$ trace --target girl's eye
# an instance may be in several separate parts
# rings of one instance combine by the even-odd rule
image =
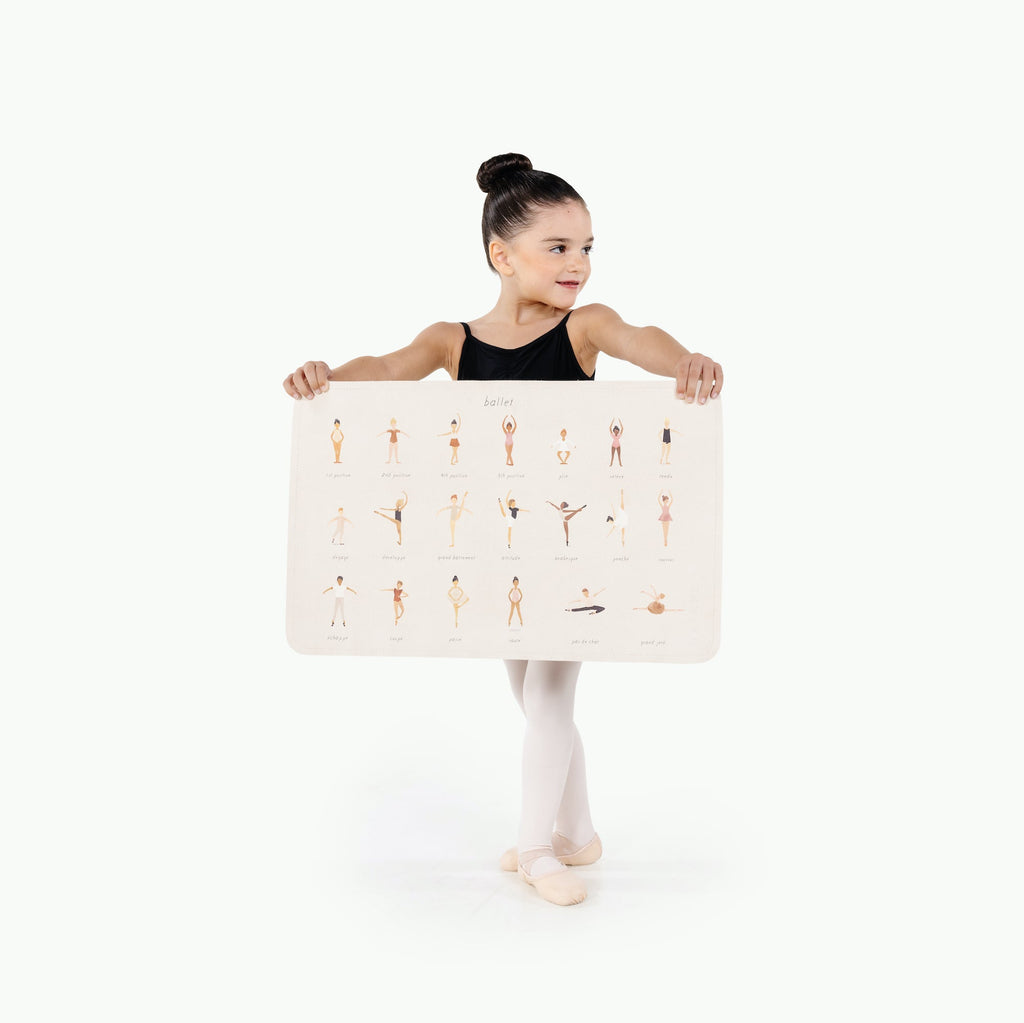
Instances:
[[[564,253],[566,246],[562,245],[554,246],[550,251],[560,254]]]
[[[589,245],[584,247],[583,251],[586,255],[590,254],[592,250],[592,246]]]

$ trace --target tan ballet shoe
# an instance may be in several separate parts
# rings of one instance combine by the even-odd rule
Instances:
[[[560,862],[567,866],[580,866],[592,864],[602,857],[603,850],[601,840],[596,833],[591,841],[576,850],[572,850],[573,842],[561,833],[555,832],[553,836],[553,849]]]
[[[565,836],[555,832],[552,838],[552,847],[558,860],[565,866],[580,866],[592,864],[601,857],[603,850],[600,838],[596,834],[590,842],[578,849],[573,850],[571,841]],[[502,870],[513,871],[518,869],[518,849],[514,847],[505,851],[501,856],[499,862]]]
[[[568,870],[560,871],[533,879],[521,866],[517,868],[519,876],[530,885],[547,901],[564,906],[581,903],[587,896],[586,887],[576,874]]]

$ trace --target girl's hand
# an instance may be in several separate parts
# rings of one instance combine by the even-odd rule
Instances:
[[[721,366],[708,357],[697,353],[688,353],[680,359],[676,367],[676,390],[677,396],[689,402],[697,398],[699,404],[704,404],[709,397],[716,398],[722,390],[724,379]]]
[[[309,361],[285,378],[283,386],[287,393],[296,399],[306,398],[311,399],[317,395],[325,393],[329,388],[329,378],[330,368],[327,363],[319,361]]]

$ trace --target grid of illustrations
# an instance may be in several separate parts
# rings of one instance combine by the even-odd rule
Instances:
[[[721,405],[718,399],[703,406],[678,400],[668,379],[639,382],[390,382],[332,383],[328,394],[294,404],[286,628],[289,642],[299,653],[632,661],[695,662],[713,657],[719,643],[721,538]]]

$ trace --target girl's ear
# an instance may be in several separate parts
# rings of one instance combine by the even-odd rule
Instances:
[[[493,239],[489,245],[489,255],[492,264],[499,274],[506,276],[511,276],[513,270],[508,260],[508,248],[505,242],[499,239]]]

